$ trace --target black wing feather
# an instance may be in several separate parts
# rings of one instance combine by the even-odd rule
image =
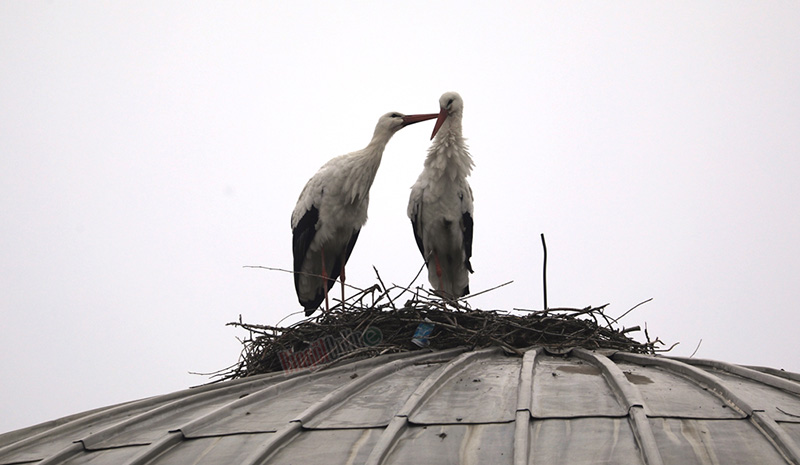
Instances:
[[[359,234],[361,230],[354,230],[348,242],[347,247],[343,254],[344,260],[344,264],[346,264],[353,250]],[[329,277],[332,283],[328,286],[331,286],[335,280],[339,278],[341,269],[343,265],[341,256],[337,256],[334,262],[334,265]]]
[[[360,229],[356,230],[354,230],[347,247],[345,255],[345,264],[346,264],[354,248],[356,242],[360,233]]]
[[[473,231],[473,220],[471,215],[469,212],[465,212],[462,217],[462,221],[464,226],[463,241],[465,252],[465,264],[470,273],[474,273],[471,265],[470,260],[472,253]]]
[[[299,296],[299,278],[306,255],[316,234],[316,225],[319,219],[319,210],[313,205],[303,216],[293,230],[293,243],[294,273],[294,279],[296,291]],[[301,304],[305,305],[302,301]]]
[[[412,227],[416,243],[424,260],[426,259],[425,254],[423,240],[422,236],[418,232],[420,228],[419,219],[419,213],[418,209],[411,220]]]

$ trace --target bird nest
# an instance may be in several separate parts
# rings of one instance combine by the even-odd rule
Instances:
[[[423,349],[439,350],[457,347],[480,348],[495,345],[512,354],[522,355],[525,349],[534,346],[543,346],[552,352],[563,353],[572,348],[607,349],[649,354],[669,351],[658,338],[651,340],[645,328],[646,343],[630,338],[629,333],[640,331],[640,327],[620,328],[616,319],[605,314],[606,305],[580,309],[564,308],[541,310],[516,309],[509,311],[472,309],[463,298],[456,301],[442,299],[421,288],[411,291],[401,288],[400,296],[389,296],[396,287],[390,289],[376,285],[349,299],[343,307],[340,303],[327,312],[287,327],[251,324],[240,321],[227,324],[246,330],[249,336],[241,340],[243,347],[238,363],[212,375],[220,381],[279,371],[293,371],[303,369],[319,369],[348,360]],[[410,291],[411,297],[402,305],[397,304],[399,297]],[[370,294],[372,303],[363,303]]]

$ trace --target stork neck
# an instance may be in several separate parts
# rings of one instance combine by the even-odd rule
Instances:
[[[364,168],[367,172],[371,172],[373,177],[379,166],[386,146],[394,133],[379,132],[377,129],[370,143],[357,155]]]
[[[373,136],[365,151],[370,152],[381,154],[384,150],[389,141],[393,137],[394,133],[383,128],[377,127],[374,132]]]
[[[461,136],[462,132],[462,119],[460,115],[456,116],[453,116],[447,119],[444,124],[442,130],[444,132],[453,134]]]
[[[388,138],[382,138],[374,137],[367,146],[364,150],[365,155],[370,156],[376,156],[376,154],[379,158],[384,151],[389,139],[391,136]]]
[[[434,144],[438,144],[446,146],[453,144],[457,144],[459,141],[463,141],[462,134],[462,121],[460,115],[448,117],[445,121],[434,139]]]
[[[382,156],[386,143],[378,141],[374,138],[367,147],[359,151],[351,153],[347,158],[348,168],[344,184],[346,199],[350,202],[362,202],[368,198],[369,192],[381,162]]]
[[[468,148],[460,130],[461,126],[460,120],[455,120],[448,126],[446,122],[437,135],[429,150],[424,166],[435,177],[446,177],[451,179],[464,178],[470,174],[473,164]]]
[[[357,155],[359,162],[365,171],[373,173],[372,176],[374,176],[374,173],[379,167],[386,144],[387,143],[379,144],[373,144],[371,143]]]

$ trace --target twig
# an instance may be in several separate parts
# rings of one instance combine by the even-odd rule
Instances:
[[[661,353],[662,353],[671,351],[673,348],[680,344],[680,342],[676,342],[674,343],[666,349],[659,349],[655,351]],[[663,342],[662,342],[658,339],[653,343],[657,342],[661,343],[663,346]]]
[[[458,299],[455,300],[457,301],[464,301],[469,298],[484,294],[497,289],[513,283],[514,281],[512,280],[510,281],[509,281],[491,288],[481,291],[477,293],[462,297]]]
[[[544,305],[543,307],[546,312],[548,310],[547,287],[547,280],[546,276],[547,264],[547,249],[545,239],[545,237],[543,233],[540,234],[543,250],[543,295]]]
[[[306,276],[317,277],[324,279],[328,279],[321,275],[317,274],[302,272],[295,272],[295,271],[278,268],[264,266],[250,265],[244,265],[243,268],[247,268],[262,269],[273,271],[278,271],[293,274],[301,274]],[[350,284],[345,283],[345,286],[353,289],[359,291],[363,292],[364,290]]]
[[[391,305],[392,308],[396,310],[396,307],[393,300],[389,294],[389,290],[385,285],[376,267],[373,264],[373,268],[376,274],[377,278],[384,290],[384,292]]]
[[[616,323],[625,316],[631,312],[638,307],[644,304],[653,300],[652,296],[651,298],[645,300],[639,303],[624,313],[619,317],[614,319],[613,317],[612,319],[615,324]]]
[[[408,285],[408,286],[401,288],[404,290],[395,298],[398,299],[407,291],[410,292],[410,288],[413,284],[419,277],[426,266],[427,265],[424,261],[422,265],[413,279]]]
[[[283,321],[292,316],[295,315],[302,313],[304,313],[304,310],[300,310],[300,311],[290,313],[280,320],[278,322],[276,325],[276,326],[281,324]],[[241,318],[240,321],[241,323]]]
[[[695,349],[689,357],[689,358],[693,358],[695,354],[696,354],[699,349],[701,344],[702,344],[702,338],[701,338],[698,343]]]

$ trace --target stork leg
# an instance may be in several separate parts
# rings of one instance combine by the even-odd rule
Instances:
[[[342,296],[342,310],[344,310],[345,306],[345,266],[343,262],[341,269],[340,276],[340,277]]]
[[[322,271],[321,273],[323,281],[325,300],[325,311],[327,312],[329,311],[328,288],[328,276],[326,271],[325,260],[324,248],[321,249],[321,257]]]
[[[439,280],[439,290],[444,293],[443,285],[443,281],[442,277],[443,273],[441,265],[436,251],[433,252],[436,270],[436,273]]]

